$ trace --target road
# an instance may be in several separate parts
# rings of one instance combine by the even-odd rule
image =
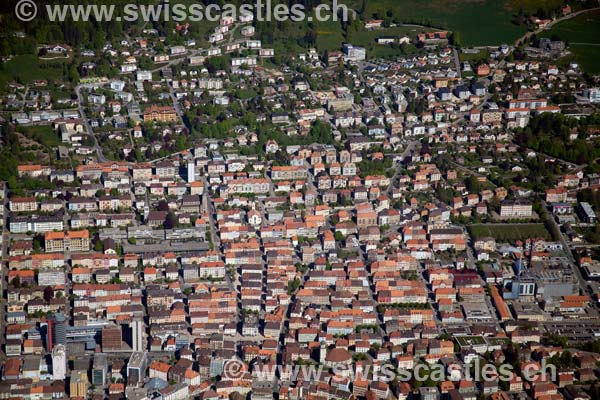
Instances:
[[[169,93],[173,103],[173,107],[175,108],[176,113],[179,118],[183,123],[183,113],[179,102],[176,96],[174,89],[173,89],[172,85],[168,85],[169,89]]]
[[[207,176],[202,176],[202,182],[204,186],[204,193],[202,196],[202,204],[203,210],[206,210],[209,218],[210,233],[210,237],[214,247],[214,249],[220,251],[220,240],[216,233],[218,230],[215,220],[215,211],[214,206],[212,202],[209,198],[208,190],[210,186],[206,177]]]
[[[94,141],[94,146],[99,163],[100,162],[107,162],[108,160],[104,155],[101,146],[100,146],[91,126],[85,112],[83,96],[81,90],[84,89],[91,89],[108,84],[108,81],[103,83],[93,84],[78,85],[75,89],[77,95],[78,103],[78,108],[81,118],[83,119],[86,132]]]
[[[8,258],[8,246],[10,238],[8,228],[8,210],[7,208],[8,198],[6,189],[3,189],[2,214],[3,221],[2,230],[2,242],[0,250],[0,292],[2,300],[0,306],[0,324],[5,325],[5,316],[7,300],[4,297],[7,284]],[[4,351],[5,336],[0,334],[0,355],[3,359],[5,355]]]
[[[414,140],[409,143],[404,151],[400,156],[403,159],[410,155],[412,155],[421,142]],[[395,181],[397,180],[398,176],[401,172],[402,168],[399,166],[397,166],[394,174],[390,180],[390,184],[386,192],[386,193],[390,198],[395,187]]]
[[[460,60],[458,52],[459,51],[455,48],[453,48],[453,54],[457,76],[459,80],[462,79],[461,69]]]

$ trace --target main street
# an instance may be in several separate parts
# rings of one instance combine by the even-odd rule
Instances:
[[[110,82],[101,82],[103,83],[88,84],[78,85],[75,89],[78,101],[78,108],[81,119],[82,118],[84,126],[88,135],[93,139],[95,151],[99,162],[107,162],[108,160],[104,155],[101,147],[95,135],[87,117],[84,106],[84,101],[82,93],[82,89],[91,89],[103,86]]]

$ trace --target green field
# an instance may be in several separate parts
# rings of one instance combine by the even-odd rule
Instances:
[[[540,8],[546,12],[560,8],[562,8],[565,4],[565,0],[508,0],[507,3],[510,8],[515,11],[522,9],[525,14],[529,15],[536,14]]]
[[[497,45],[513,42],[527,31],[524,26],[517,26],[512,21],[516,11],[513,4],[509,4],[508,0],[431,0],[426,2],[418,0],[396,0],[392,2],[385,0],[372,0],[367,2],[367,16],[373,15],[386,16],[389,9],[393,14],[393,18],[400,20],[404,23],[420,24],[442,28],[458,32],[460,44],[471,46],[480,45]],[[523,0],[511,0],[512,3],[518,3]],[[529,0],[538,2],[544,4],[539,0]]]
[[[390,37],[399,38],[403,36],[409,37],[411,41],[411,45],[404,46],[404,55],[409,55],[416,54],[418,51],[414,45],[416,34],[433,30],[416,27],[399,26],[375,30],[364,30],[348,33],[348,41],[352,44],[365,47],[369,58],[390,58],[397,57],[401,54],[400,50],[389,45],[385,45],[377,44],[376,39],[382,37]]]
[[[486,343],[485,338],[482,336],[455,336],[457,343],[461,346],[482,345]]]
[[[323,22],[319,21],[315,21],[316,45],[319,51],[330,51],[341,50],[342,44],[346,41],[344,38],[340,21],[329,21]]]
[[[471,235],[474,239],[485,237],[492,237],[499,241],[509,241],[509,242],[531,238],[542,237],[549,240],[552,237],[543,224],[482,224],[480,225],[470,225],[468,228]]]
[[[24,55],[18,56],[5,63],[0,63],[0,84],[3,88],[8,82],[15,81],[25,84],[37,79],[56,80],[63,78],[65,60],[56,60],[50,61],[40,60],[36,55]]]
[[[28,138],[33,140],[45,146],[51,147],[55,147],[61,144],[61,140],[57,132],[54,131],[50,125],[41,125],[37,126],[19,126],[18,131]]]
[[[486,62],[489,58],[489,51],[487,50],[482,50],[475,54],[459,52],[459,57],[461,62],[467,61],[473,64],[472,66],[477,63],[480,62]]]
[[[562,40],[567,41],[570,49],[583,70],[593,74],[600,74],[600,11],[593,11],[578,16],[574,18],[560,23],[555,26],[549,31],[540,36],[546,37],[557,36]]]

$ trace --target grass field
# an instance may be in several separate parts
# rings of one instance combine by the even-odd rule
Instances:
[[[36,79],[57,80],[63,78],[65,60],[58,60],[48,61],[40,60],[36,55],[24,55],[14,57],[13,59],[5,63],[0,64],[0,84],[3,88],[9,82],[14,80],[23,83],[28,83]]]
[[[483,336],[455,336],[455,338],[457,342],[460,346],[481,345],[485,344],[485,340]]]
[[[349,42],[355,45],[364,46],[367,50],[367,54],[369,58],[390,58],[397,57],[401,54],[400,50],[389,45],[381,45],[376,42],[377,38],[382,37],[390,37],[399,38],[403,36],[408,36],[413,44],[418,33],[431,31],[433,29],[425,29],[417,27],[401,26],[388,28],[375,30],[363,30],[355,32],[351,32],[348,36]],[[414,45],[407,45],[403,54],[408,55],[416,54],[418,51]]]
[[[395,17],[405,23],[410,23],[430,25],[458,32],[461,44],[470,46],[479,45],[496,45],[513,42],[526,32],[526,28],[512,23],[513,16],[516,11],[513,5],[509,4],[509,0],[430,0],[425,2],[420,0],[397,0],[393,2],[386,0],[372,0],[367,2],[367,15],[377,14],[384,17],[389,9]],[[529,0],[542,3],[540,0]],[[519,2],[523,0],[511,0]]]
[[[560,0],[507,0],[507,6],[512,10],[517,11],[521,9],[528,15],[535,14],[540,8],[547,12],[564,6],[565,2],[566,1]]]
[[[511,241],[522,240],[530,238],[542,237],[549,240],[552,237],[543,224],[482,224],[480,225],[470,225],[468,228],[471,235],[474,239],[485,237],[492,237],[500,241]]]
[[[340,21],[328,21],[324,22],[315,20],[316,41],[316,45],[319,51],[328,51],[341,50],[342,43],[345,42]]]
[[[485,62],[488,60],[489,56],[489,51],[487,50],[482,50],[475,54],[459,52],[459,57],[461,62],[467,61],[471,63],[473,67],[477,63],[481,62]]]
[[[23,133],[24,136],[37,142],[45,146],[54,147],[60,145],[61,141],[58,135],[52,128],[50,125],[42,125],[38,126],[26,126],[28,127],[20,126],[18,129],[18,131]]]
[[[585,13],[574,18],[558,24],[549,31],[545,32],[542,36],[548,37],[556,35],[562,40],[567,41],[570,49],[573,53],[577,61],[585,71],[594,74],[600,73],[600,11],[592,11],[594,12]]]

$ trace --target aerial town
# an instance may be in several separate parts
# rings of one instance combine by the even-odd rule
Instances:
[[[179,23],[167,39],[150,24],[116,39],[103,36],[97,48],[48,42],[32,58],[78,60],[71,69],[48,68],[31,79],[3,79],[0,95],[0,187],[1,215],[0,399],[264,400],[401,399],[444,400],[600,400],[600,82],[571,55],[577,45],[544,32],[587,11],[564,6],[553,16],[527,19],[529,34],[514,43],[482,47],[461,45],[455,32],[424,26],[400,26],[383,19],[357,20],[369,43],[343,43],[329,51],[267,45],[257,37],[252,17],[223,18],[202,35]],[[468,379],[465,374],[427,375],[436,366],[458,366],[470,372],[482,365],[512,367],[511,379]],[[410,379],[382,379],[381,370],[415,372]],[[20,56],[3,58],[1,77]],[[543,373],[543,365],[556,367],[552,376]],[[320,368],[316,376],[299,367]],[[13,34],[26,43],[29,32]]]

